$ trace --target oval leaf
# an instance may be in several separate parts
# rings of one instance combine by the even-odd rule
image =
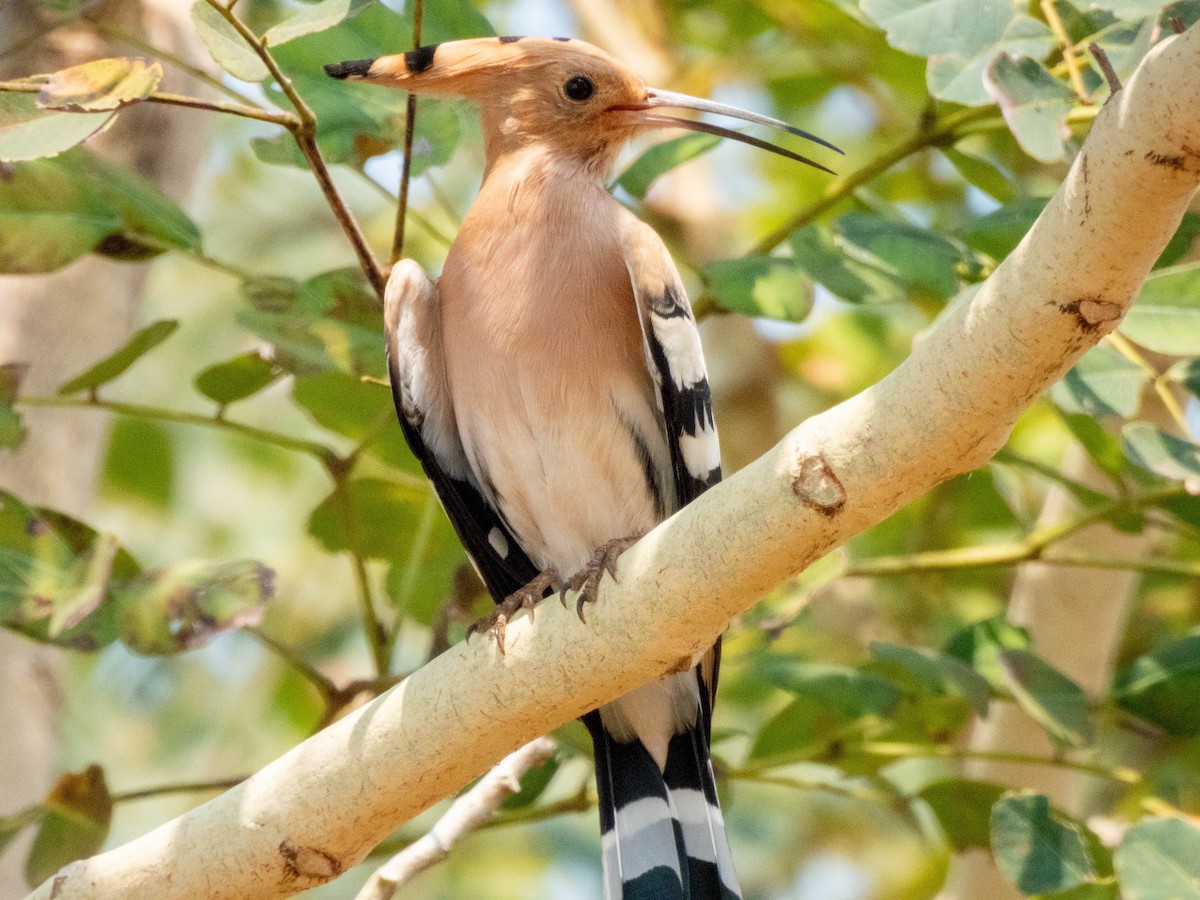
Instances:
[[[1170,642],[1137,659],[1114,680],[1112,695],[1120,707],[1154,724],[1170,734],[1182,737],[1200,736],[1200,705],[1195,701],[1200,694],[1200,633]]]
[[[1136,464],[1168,479],[1184,481],[1200,477],[1200,448],[1192,443],[1169,434],[1145,422],[1133,422],[1122,428],[1123,447],[1127,457]]]
[[[39,884],[51,877],[65,864],[93,855],[99,851],[108,835],[113,809],[113,802],[101,767],[92,765],[82,772],[67,774],[58,781],[44,802],[45,813],[26,862],[26,877],[30,884]]]
[[[705,267],[705,279],[716,302],[723,308],[748,315],[786,321],[801,321],[812,307],[812,289],[804,275],[791,260],[762,256],[749,256],[741,258],[714,262]]]
[[[1114,862],[1124,900],[1200,900],[1200,830],[1181,819],[1159,819],[1140,822],[1128,830],[1115,854]]]
[[[362,478],[351,481],[348,487],[349,504],[335,491],[314,510],[309,520],[308,529],[330,552],[354,550],[369,558],[401,561],[407,559],[408,542],[396,527],[395,522],[414,521],[413,510],[421,507],[428,496],[428,488],[424,485],[396,482],[375,478]],[[347,530],[347,521],[353,522],[354,534]]]
[[[1027,56],[1002,53],[985,69],[984,82],[989,95],[996,101],[1012,133],[1024,151],[1041,162],[1057,162],[1065,157],[1064,136],[1067,116],[1076,98],[1069,88],[1053,76],[1040,62]]]
[[[122,57],[98,60],[58,71],[50,76],[37,98],[37,105],[48,109],[82,111],[98,111],[115,110],[123,106],[145,99],[156,89],[162,77],[162,67],[157,61]]]
[[[269,46],[277,46],[299,37],[330,28],[355,15],[376,0],[323,0],[308,6],[282,22],[269,29],[263,36],[263,41]]]
[[[259,82],[267,78],[270,73],[265,64],[231,24],[205,0],[196,0],[191,9],[191,16],[198,35],[217,64],[234,77],[247,82]]]
[[[37,105],[36,96],[31,93],[0,93],[0,162],[14,162],[56,156],[105,128],[114,120],[115,114],[111,112],[79,114],[43,109]]]
[[[999,784],[962,778],[948,778],[932,782],[920,790],[919,796],[929,805],[954,849],[960,852],[970,848],[990,849],[991,820],[992,808],[1007,789]]]
[[[167,339],[178,327],[178,320],[161,320],[139,330],[122,348],[64,384],[59,390],[60,396],[86,390],[92,390],[115,379],[121,375],[142,356]]]
[[[284,374],[272,361],[265,358],[258,352],[248,352],[221,363],[208,367],[196,376],[194,383],[200,393],[223,406],[249,397],[264,389]]]
[[[133,652],[148,655],[165,655],[202,646],[222,632],[260,624],[268,602],[274,594],[274,572],[255,561],[223,561],[191,560],[177,562],[137,578],[116,589],[117,623],[123,641]]]
[[[1191,263],[1160,270],[1151,274],[1144,283],[1136,302],[1126,316],[1120,327],[1121,332],[1145,348],[1161,353],[1183,356],[1200,356],[1200,263]]]
[[[1090,745],[1094,738],[1094,727],[1086,694],[1079,686],[1034,654],[1024,650],[1008,649],[1000,652],[999,661],[1005,684],[1023,709],[1046,730],[1054,741],[1070,746],[1079,747]]]
[[[1030,792],[1007,793],[993,807],[991,821],[991,843],[997,866],[1006,879],[1025,895],[1064,891],[1094,880],[1097,872],[1089,853],[1088,840],[1079,826],[1052,810],[1047,796]]]
[[[638,157],[617,179],[616,184],[636,199],[643,199],[652,184],[657,178],[684,163],[711,151],[720,144],[720,137],[704,134],[691,134],[657,144]]]
[[[1051,390],[1051,397],[1064,411],[1092,416],[1113,415],[1127,417],[1134,415],[1140,406],[1141,393],[1149,380],[1144,370],[1127,359],[1110,345],[1101,343],[1085,354]]]
[[[886,30],[888,41],[894,47],[919,56],[928,56],[939,53],[974,54],[1000,41],[1008,24],[1014,15],[1014,5],[1008,0],[862,0],[861,9]]]

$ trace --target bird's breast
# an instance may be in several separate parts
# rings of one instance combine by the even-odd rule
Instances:
[[[591,216],[584,205],[580,215],[562,217],[552,225],[542,219],[468,216],[439,282],[446,370],[458,428],[470,465],[530,556],[541,566],[554,565],[564,576],[584,565],[595,547],[607,540],[650,529],[661,516],[662,476],[648,479],[646,457],[652,457],[651,469],[664,469],[668,453],[656,411],[653,383],[645,362],[638,311],[622,253],[617,221],[606,221],[607,209]]]

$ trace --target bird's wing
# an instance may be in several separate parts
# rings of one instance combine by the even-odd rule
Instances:
[[[632,218],[624,232],[624,254],[640,316],[647,363],[655,383],[672,463],[679,509],[721,480],[719,444],[706,368],[696,323],[679,274],[662,240],[652,228]],[[703,658],[696,669],[701,682],[705,725],[711,728],[711,712],[719,671],[720,639]]]
[[[697,327],[682,282],[663,242],[651,228],[634,219],[625,229],[624,254],[640,315],[647,362],[655,382],[670,452],[679,508],[687,504],[721,479],[719,446],[706,370]]]
[[[388,367],[394,402],[404,436],[435,489],[457,533],[490,593],[498,602],[530,581],[539,573],[513,535],[503,516],[487,502],[469,467],[456,426],[443,362],[437,287],[413,260],[402,260],[394,266],[385,291],[385,318]]]

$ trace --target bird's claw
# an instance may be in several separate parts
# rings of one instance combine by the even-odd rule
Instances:
[[[617,582],[617,565],[620,555],[641,538],[637,535],[608,541],[597,549],[587,564],[564,583],[560,591],[560,600],[565,608],[568,591],[581,591],[576,603],[576,612],[581,621],[586,623],[583,610],[586,604],[596,602],[600,584],[606,571]]]
[[[473,635],[480,632],[486,632],[494,639],[501,654],[505,653],[505,635],[507,622],[518,612],[523,609],[529,610],[530,619],[534,617],[536,604],[542,599],[547,589],[554,586],[559,580],[557,572],[552,568],[542,572],[527,584],[515,591],[498,604],[494,612],[473,623],[468,627],[465,639],[468,643]]]

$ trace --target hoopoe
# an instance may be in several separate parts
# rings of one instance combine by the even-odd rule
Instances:
[[[706,111],[787,130],[835,150],[831,144],[775,119],[649,86],[628,67],[590,44],[566,39],[502,37],[453,41],[391,56],[331,64],[327,74],[426,94],[464,96],[479,105],[486,153],[483,182],[435,282],[411,259],[395,264],[386,287],[385,317],[390,378],[402,428],[499,609],[489,623],[502,650],[506,618],[555,589],[581,589],[579,616],[622,549],[721,479],[718,441],[698,331],[679,275],[660,237],[611,196],[603,181],[624,141],[652,127],[686,128],[732,138],[825,169],[813,161],[738,131],[660,113],[665,107]],[[624,898],[740,898],[708,752],[720,649],[719,642],[686,672],[665,676],[583,717],[594,741],[607,897]]]

